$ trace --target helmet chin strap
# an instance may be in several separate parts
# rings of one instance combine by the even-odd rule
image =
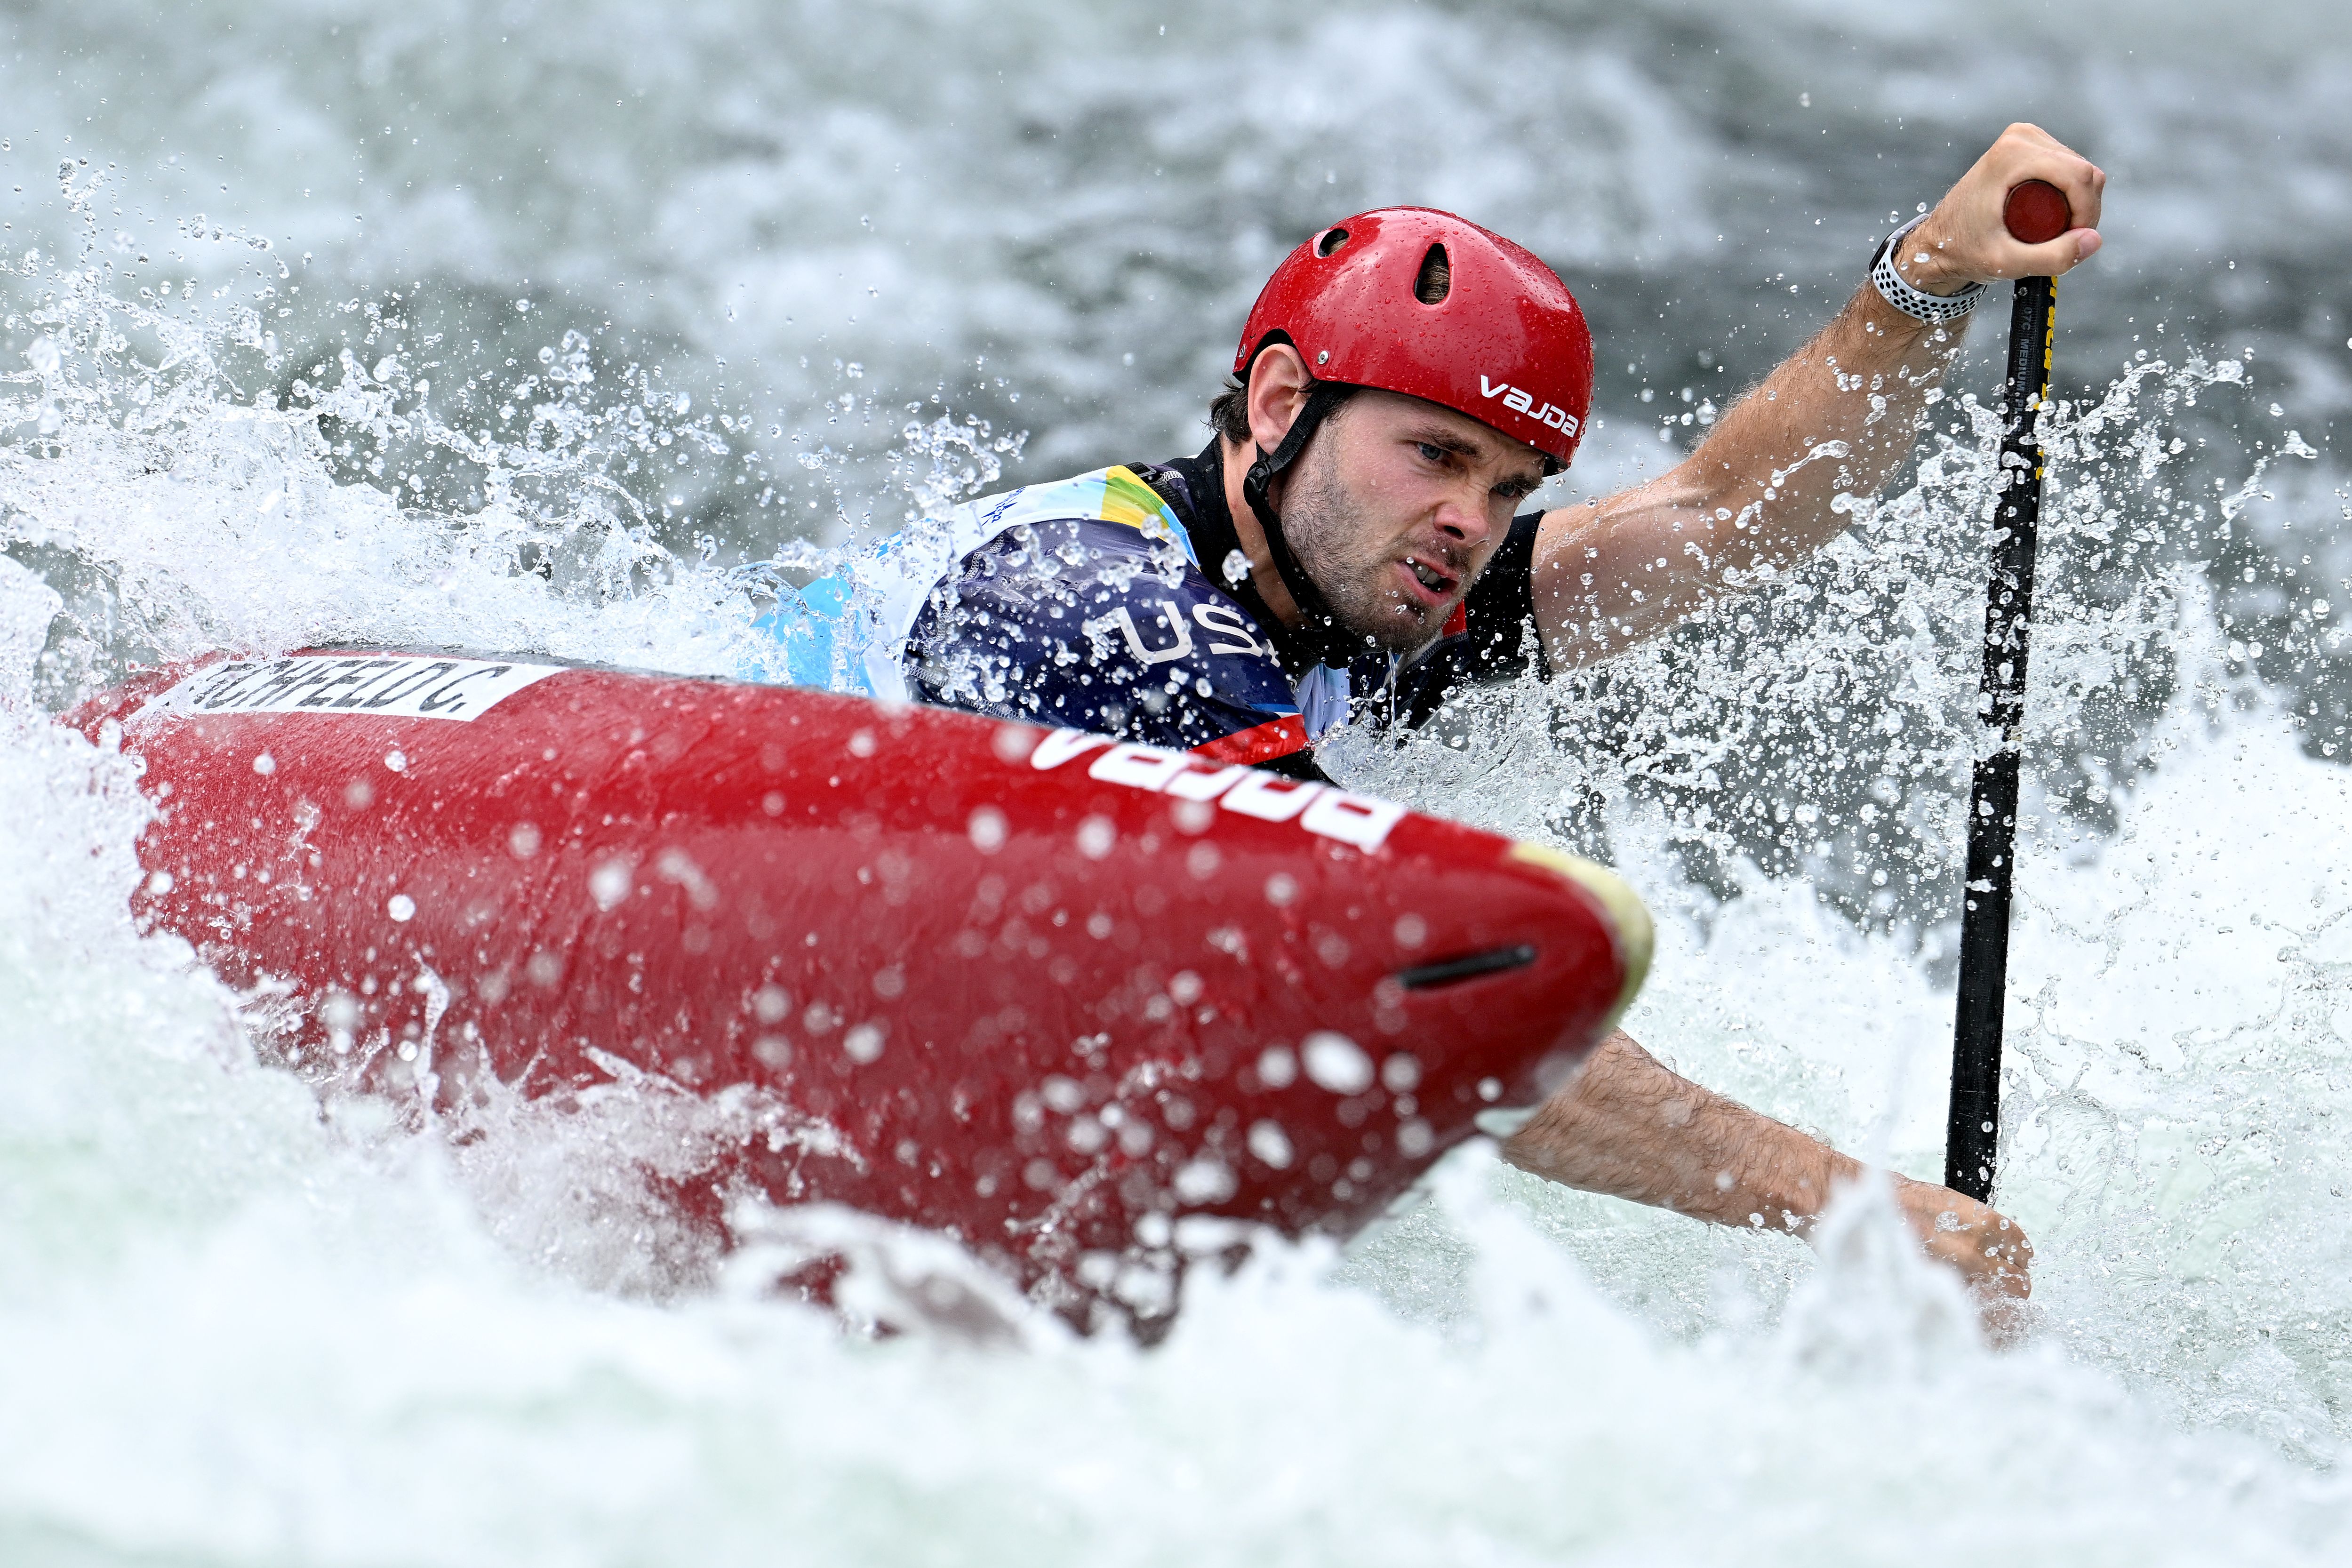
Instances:
[[[1280,515],[1268,496],[1269,484],[1296,460],[1316,431],[1356,388],[1347,384],[1324,381],[1314,384],[1306,402],[1273,453],[1261,448],[1244,479],[1243,490],[1269,548],[1277,576],[1310,627],[1329,637],[1339,632],[1328,602],[1296,557],[1286,536]]]

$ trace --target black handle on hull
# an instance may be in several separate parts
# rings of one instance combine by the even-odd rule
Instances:
[[[1975,763],[1969,820],[1953,1068],[1948,1124],[1946,1184],[1981,1202],[1990,1200],[1995,1175],[1999,1132],[2000,1079],[2023,705],[2043,458],[2034,434],[2035,416],[2047,395],[2054,324],[2054,279],[2027,277],[2015,284],[2008,355],[2001,468],[2004,479],[1987,599],[1979,710],[1993,747]],[[2055,237],[2018,235],[2034,241]]]

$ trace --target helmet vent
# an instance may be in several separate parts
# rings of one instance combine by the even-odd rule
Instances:
[[[1424,255],[1414,286],[1414,297],[1424,305],[1436,305],[1444,300],[1450,291],[1451,282],[1450,260],[1443,244],[1433,244]]]
[[[1328,258],[1340,249],[1349,239],[1349,230],[1336,226],[1326,231],[1318,239],[1316,246],[1316,255],[1320,258]]]

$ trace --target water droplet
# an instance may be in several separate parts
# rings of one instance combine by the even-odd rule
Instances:
[[[609,910],[624,901],[630,894],[632,883],[631,867],[625,859],[615,858],[605,862],[595,869],[589,879],[590,889],[601,910]]]
[[[1005,844],[1008,832],[1006,821],[1002,812],[992,807],[983,806],[973,810],[968,820],[968,832],[972,844],[983,854],[993,854]]]
[[[1319,1031],[1308,1037],[1301,1049],[1308,1079],[1329,1092],[1343,1095],[1357,1094],[1370,1087],[1375,1074],[1372,1060],[1352,1039],[1332,1031]]]
[[[1283,1128],[1270,1119],[1253,1123],[1247,1135],[1247,1145],[1251,1153],[1265,1164],[1276,1170],[1287,1169],[1294,1157],[1293,1146]]]

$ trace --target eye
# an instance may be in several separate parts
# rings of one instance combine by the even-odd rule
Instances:
[[[1421,442],[1417,444],[1417,451],[1423,459],[1433,465],[1443,465],[1450,455],[1445,449],[1429,442]]]

